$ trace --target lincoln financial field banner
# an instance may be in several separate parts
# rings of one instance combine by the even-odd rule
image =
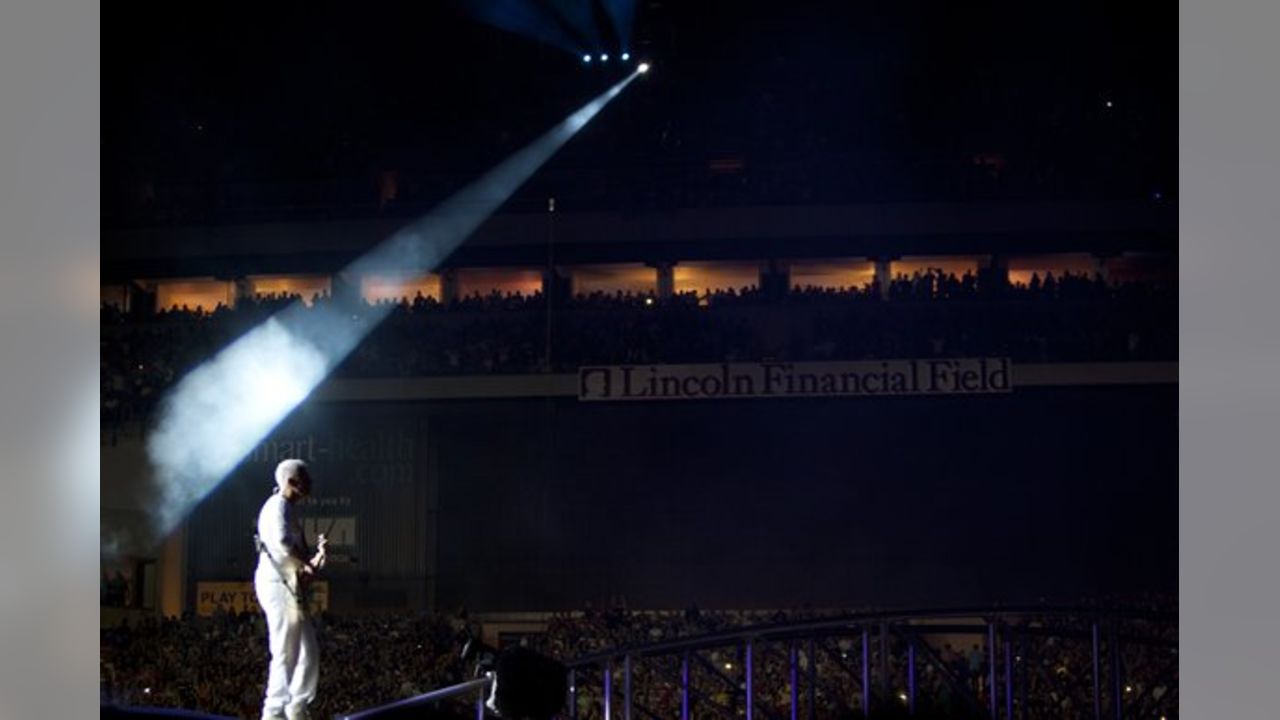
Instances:
[[[583,401],[670,400],[908,395],[934,395],[1006,393],[1011,391],[1011,364],[1008,358],[962,358],[871,361],[794,363],[774,362],[676,365],[583,366],[579,371],[578,398]]]

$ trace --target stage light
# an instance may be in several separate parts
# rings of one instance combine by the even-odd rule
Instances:
[[[582,57],[582,61],[585,63],[591,63],[593,57],[589,54],[584,54]]]
[[[625,62],[629,60],[630,58],[630,54],[626,52],[623,52],[620,57],[621,60]]]
[[[610,59],[608,54],[601,54],[600,57],[600,61],[602,62],[606,62]]]
[[[366,307],[359,298],[337,298],[311,309],[301,303],[291,304],[241,336],[179,380],[162,399],[145,446],[153,472],[154,494],[151,511],[156,538],[166,536],[359,345],[366,335],[391,312],[391,306]],[[621,80],[422,217],[404,227],[343,270],[344,275],[363,277],[407,270],[428,272],[433,270],[565,144],[636,78],[633,74]]]
[[[647,73],[651,66],[647,63],[640,63],[637,68],[637,72],[642,74]]]

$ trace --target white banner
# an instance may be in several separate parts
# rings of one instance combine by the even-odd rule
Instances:
[[[579,368],[578,397],[580,401],[630,401],[903,395],[938,395],[1004,393],[1011,392],[1011,361],[1007,358],[951,358],[845,362],[818,362],[798,363],[776,362],[670,365],[587,366]]]

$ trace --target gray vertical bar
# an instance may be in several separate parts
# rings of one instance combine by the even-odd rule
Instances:
[[[1013,720],[1014,716],[1014,669],[1012,643],[1008,638],[1006,632],[1006,638],[1004,642],[1005,666],[1005,700],[1006,710],[1005,715],[1008,720]]]
[[[546,300],[546,315],[544,345],[545,365],[544,373],[552,373],[552,319],[553,297],[557,289],[556,283],[557,279],[554,258],[554,240],[555,198],[548,198],[547,229],[547,264],[543,279],[543,290]]]
[[[996,682],[998,664],[996,638],[996,619],[991,619],[988,624],[988,685],[990,713],[992,720],[998,720],[999,716],[997,687]]]
[[[746,720],[753,720],[753,644],[751,640],[747,640],[745,648],[745,687],[746,703],[745,714]]]
[[[790,720],[798,720],[798,661],[797,657],[798,653],[795,641],[790,642],[789,651],[789,667],[788,678],[790,693]]]
[[[1017,658],[1021,655],[1021,665],[1018,670],[1020,680],[1015,683],[1015,693],[1019,687],[1021,687],[1023,700],[1018,714],[1020,720],[1026,720],[1027,716],[1027,704],[1026,699],[1028,696],[1027,689],[1029,686],[1029,682],[1028,678],[1029,674],[1030,658],[1028,654],[1028,646],[1026,634],[1018,638],[1018,653],[1015,657],[1015,663],[1018,662]]]
[[[863,700],[862,704],[863,714],[869,716],[871,707],[870,678],[870,637],[868,628],[864,625],[862,631],[862,688]]]
[[[1099,626],[1095,619],[1092,625],[1092,670],[1093,692],[1094,712],[1095,720],[1101,720],[1102,716],[1101,697],[1100,667]]]
[[[916,711],[916,698],[917,694],[916,671],[916,641],[914,635],[908,635],[908,655],[907,659],[908,663],[908,706],[909,714],[914,715]]]
[[[425,606],[433,612],[437,609],[436,601],[439,569],[439,496],[439,450],[435,445],[431,430],[430,420],[424,420],[421,425],[422,429],[420,434],[426,436],[424,453],[427,465],[425,475],[426,506],[425,522],[420,524],[425,535],[423,542],[426,549],[425,558]]]
[[[1123,716],[1124,683],[1123,670],[1123,660],[1119,640],[1119,634],[1117,628],[1117,620],[1113,618],[1110,625],[1109,649],[1111,657],[1113,684],[1115,720],[1122,720]]]
[[[681,668],[681,720],[689,720],[690,716],[690,698],[689,675],[689,652],[687,649],[683,654]]]
[[[889,698],[891,694],[890,689],[889,656],[888,658],[888,622],[882,622],[879,627],[880,662],[879,663],[879,684],[882,698]]]
[[[576,699],[577,695],[576,684],[576,669],[570,669],[568,675],[569,691],[567,700],[568,704],[568,712],[570,720],[576,720],[577,716],[577,704]]]
[[[1027,700],[1029,696],[1028,688],[1030,687],[1030,682],[1029,678],[1031,662],[1028,647],[1027,637],[1024,635],[1019,639],[1020,649],[1019,653],[1022,657],[1021,683],[1023,702],[1020,714],[1020,720],[1027,720],[1028,715],[1027,708]]]
[[[816,693],[817,685],[817,662],[816,643],[814,638],[810,636],[808,644],[808,685],[807,689],[808,697],[809,709],[807,714],[808,720],[815,720],[817,703]]]
[[[612,666],[612,659],[608,659],[604,665],[603,684],[604,720],[611,720]]]
[[[632,700],[632,659],[629,653],[624,658],[624,720],[631,720]]]

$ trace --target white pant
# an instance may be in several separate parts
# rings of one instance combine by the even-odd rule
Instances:
[[[314,629],[295,595],[279,578],[259,572],[255,577],[255,588],[258,601],[264,611],[269,635],[270,664],[263,708],[263,716],[285,714],[287,718],[305,717],[308,704],[315,698],[318,678],[318,656]]]

